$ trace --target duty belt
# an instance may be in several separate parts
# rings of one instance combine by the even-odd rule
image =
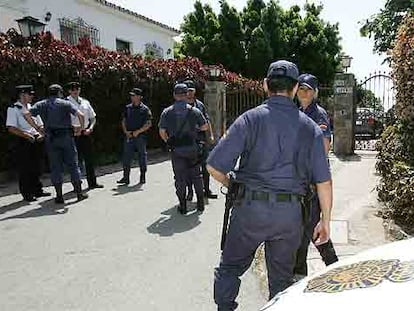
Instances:
[[[295,202],[293,201],[301,202],[304,198],[304,196],[302,195],[290,193],[277,193],[258,191],[247,191],[246,190],[244,198],[256,201],[266,201],[287,202]]]

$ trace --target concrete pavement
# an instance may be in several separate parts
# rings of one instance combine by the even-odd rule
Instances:
[[[105,189],[91,190],[89,199],[76,204],[73,196],[69,196],[67,214],[55,214],[51,198],[27,205],[21,202],[19,194],[0,197],[0,309],[5,311],[30,310],[100,310],[215,310],[212,294],[213,272],[219,260],[219,242],[224,204],[223,197],[209,203],[204,214],[192,213],[184,217],[177,214],[171,166],[170,161],[162,161],[149,167],[147,184],[142,187],[137,186],[139,169],[132,170],[132,185],[128,187],[118,187],[114,185],[121,176],[120,172],[109,174],[99,178],[99,182],[105,185]],[[239,302],[242,310],[256,310],[265,303],[265,298],[260,291],[258,279],[250,270],[243,279]],[[72,191],[71,185],[65,184],[65,191]]]

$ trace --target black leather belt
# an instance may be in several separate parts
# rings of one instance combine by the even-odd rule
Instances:
[[[259,191],[247,191],[244,196],[248,199],[259,201],[271,201],[273,200],[277,202],[287,202],[300,201],[305,197],[303,196],[298,194],[286,193],[275,193]]]

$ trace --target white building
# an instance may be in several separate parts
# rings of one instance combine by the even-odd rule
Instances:
[[[93,43],[111,50],[125,51],[134,54],[143,54],[150,53],[157,57],[168,58],[173,58],[174,37],[179,36],[179,31],[173,28],[121,7],[104,0],[0,0],[0,32],[5,32],[11,28],[19,29],[16,20],[26,16],[32,16],[47,24],[45,30],[50,32],[57,38],[72,44],[77,44],[79,38],[88,36]]]

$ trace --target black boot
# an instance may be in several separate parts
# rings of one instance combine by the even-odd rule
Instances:
[[[210,199],[217,199],[218,197],[218,195],[212,193],[209,187],[210,180],[210,176],[207,171],[203,176],[204,192],[204,196]]]
[[[145,184],[146,182],[146,171],[141,171],[140,176],[140,184]]]
[[[178,212],[183,215],[187,214],[187,203],[185,199],[184,200],[180,200],[180,204],[178,208]]]
[[[75,192],[77,195],[78,202],[88,198],[88,195],[83,193],[82,190],[81,186],[81,182],[79,181],[75,181],[77,182],[73,182],[73,187],[74,185]]]
[[[64,204],[64,201],[62,188],[62,184],[55,184],[54,186],[56,193],[55,203],[58,204]]]
[[[124,170],[123,177],[121,180],[117,181],[118,184],[123,184],[128,185],[130,182],[129,178],[130,174],[130,168],[126,167],[124,167],[123,172]]]
[[[201,198],[197,198],[197,211],[202,212],[205,210],[205,206],[204,199],[202,196]]]

